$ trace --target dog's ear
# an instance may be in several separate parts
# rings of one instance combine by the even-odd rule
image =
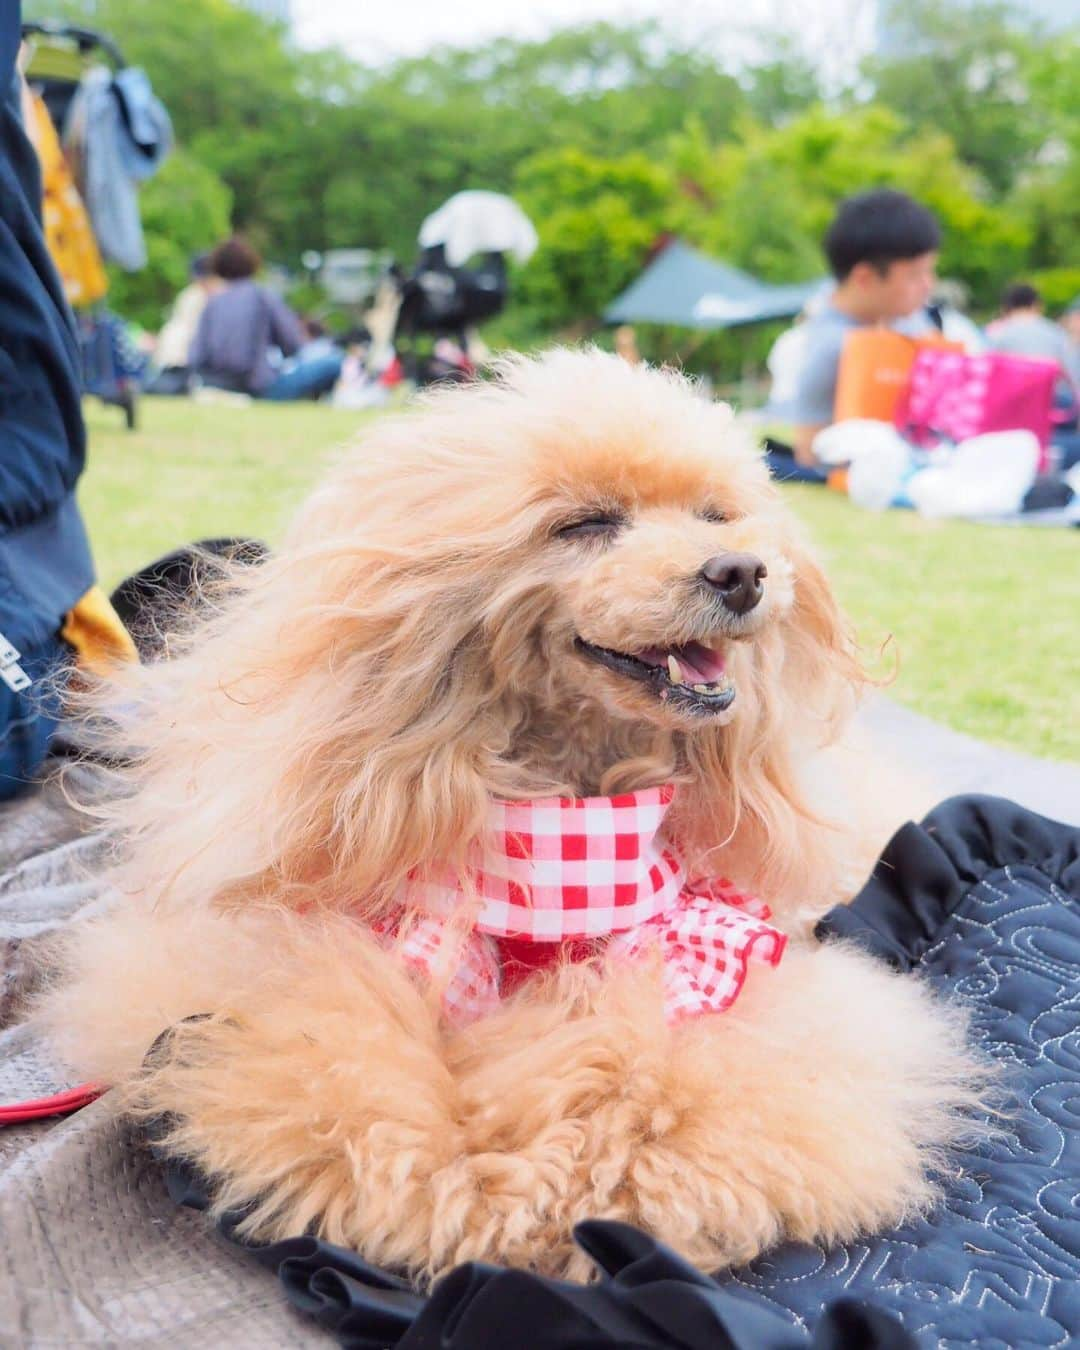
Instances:
[[[133,790],[111,807],[111,822],[126,839],[128,862],[121,885],[179,903],[268,901],[307,908],[322,903],[383,912],[398,881],[436,859],[453,866],[485,826],[489,758],[502,747],[478,615],[483,603],[484,567],[423,566],[391,540],[317,539],[264,565],[209,623],[192,634],[189,649],[174,661],[132,672],[138,714],[124,728],[140,740],[128,779]]]
[[[219,617],[203,625],[169,668],[137,674],[139,715],[126,727],[140,738],[128,795],[110,816],[132,859],[125,884],[182,902],[270,900],[290,905],[345,904],[380,911],[402,877],[435,863],[457,866],[484,828],[489,793],[497,790],[515,723],[518,662],[528,659],[525,612],[536,597],[517,594],[515,586],[535,587],[527,560],[544,509],[525,499],[514,474],[517,406],[494,386],[480,385],[468,394],[438,396],[414,416],[384,419],[323,481],[298,514],[279,554],[238,588]],[[500,632],[511,634],[507,654],[495,653]]]
[[[484,828],[493,699],[477,617],[482,592],[473,578],[442,580],[436,568],[422,578],[406,562],[367,568],[360,559],[362,574],[353,574],[337,597],[330,584],[317,590],[313,608],[298,617],[277,673],[277,692],[258,715],[279,752],[264,791],[279,815],[277,876],[270,883],[297,882],[302,903],[340,903],[343,894],[374,917],[386,908],[399,881],[436,861],[451,867],[464,866],[465,853]],[[275,707],[285,715],[282,728],[274,727]]]

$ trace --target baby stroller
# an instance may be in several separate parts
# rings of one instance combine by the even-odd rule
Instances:
[[[421,252],[410,274],[396,267],[390,273],[397,287],[399,303],[392,340],[404,374],[421,386],[438,381],[465,381],[476,375],[471,329],[501,312],[509,296],[507,254],[525,262],[537,246],[537,231],[512,199],[492,192],[470,191],[458,193],[424,221],[419,234]]]
[[[26,74],[32,92],[39,95],[52,127],[39,128],[34,140],[44,165],[46,233],[76,317],[84,390],[107,404],[121,408],[128,429],[136,427],[136,397],[144,361],[129,340],[124,323],[103,304],[108,285],[84,208],[71,185],[67,165],[57,163],[58,148],[77,90],[89,66],[104,64],[116,73],[126,67],[118,46],[108,36],[91,29],[65,23],[24,22],[21,34],[31,48]],[[57,257],[56,231],[50,232],[49,210],[81,213],[88,238],[72,267],[73,254]],[[50,167],[67,179],[57,195],[64,200],[50,200]],[[70,213],[60,234],[70,245],[72,233]],[[50,143],[43,146],[41,133],[43,129]]]
[[[423,250],[411,274],[396,273],[401,300],[394,335],[394,345],[406,371],[419,385],[442,380],[460,381],[470,379],[476,370],[469,353],[469,329],[502,311],[509,293],[505,256],[499,252],[485,252],[476,268],[452,267],[446,260],[445,245],[439,244]],[[431,352],[424,352],[418,340],[424,334],[436,340]]]
[[[111,38],[95,30],[58,22],[39,22],[27,21],[22,24],[22,38],[32,44],[32,55],[26,75],[31,85],[39,89],[55,127],[62,132],[73,99],[85,69],[92,60],[103,61],[114,70],[122,69],[126,64],[120,50]]]

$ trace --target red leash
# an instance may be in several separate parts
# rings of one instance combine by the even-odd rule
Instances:
[[[0,1127],[41,1119],[71,1114],[90,1104],[108,1090],[105,1086],[93,1083],[86,1083],[48,1097],[0,1106]]]

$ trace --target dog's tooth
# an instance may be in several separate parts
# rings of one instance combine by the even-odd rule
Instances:
[[[696,692],[703,693],[709,692],[710,686],[707,684],[702,684],[701,683],[693,685],[693,688]]]
[[[677,685],[683,683],[683,675],[677,659],[673,654],[669,653],[667,661],[669,676],[671,683]]]

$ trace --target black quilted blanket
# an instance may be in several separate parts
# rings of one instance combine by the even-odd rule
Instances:
[[[905,1228],[835,1250],[789,1244],[746,1268],[708,1279],[632,1227],[599,1221],[579,1226],[577,1237],[604,1274],[587,1289],[473,1263],[451,1273],[426,1302],[392,1274],[369,1267],[353,1254],[311,1238],[297,1238],[254,1253],[279,1276],[291,1301],[354,1350],[396,1345],[397,1350],[469,1350],[511,1344],[521,1350],[584,1350],[601,1347],[761,1350],[898,1350],[934,1346],[1009,1350],[1080,1345],[1080,856],[1080,832],[995,797],[959,797],[896,834],[857,901],[826,916],[818,936],[855,939],[884,960],[927,979],[971,1008],[974,1033],[988,1054],[1002,1063],[1008,1100],[992,1144],[964,1157],[937,1213]],[[173,1165],[169,1185],[176,1199],[199,1208],[206,1202],[202,1180]]]

